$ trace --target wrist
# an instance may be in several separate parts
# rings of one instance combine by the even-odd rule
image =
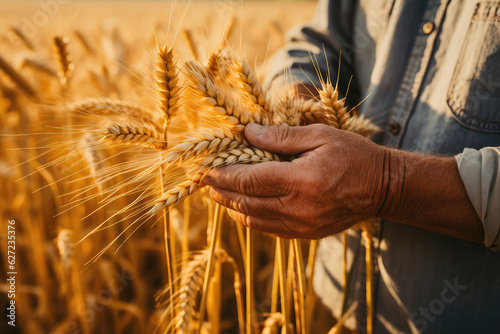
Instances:
[[[384,157],[382,169],[382,174],[380,184],[380,194],[378,198],[378,204],[375,217],[389,219],[397,214],[397,211],[401,209],[403,200],[405,197],[404,193],[406,178],[408,173],[411,169],[409,166],[407,159],[407,152],[399,150],[386,148],[384,152]]]
[[[469,199],[460,177],[455,158],[427,155],[392,149],[386,149],[381,185],[381,194],[376,217],[410,225],[471,241],[481,242],[484,235],[482,224]]]

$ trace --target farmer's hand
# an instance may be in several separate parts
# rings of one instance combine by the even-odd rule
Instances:
[[[288,238],[321,238],[341,231],[362,220],[377,217],[411,225],[471,241],[482,243],[484,236],[484,230],[480,219],[470,201],[458,171],[457,164],[453,157],[443,157],[413,153],[381,147],[360,136],[321,125],[314,125],[303,127],[266,127],[250,124],[245,128],[245,135],[252,144],[259,148],[280,154],[300,156],[291,162],[270,162],[253,165],[237,165],[214,170],[205,179],[205,184],[212,186],[211,195],[214,200],[229,208],[230,215],[237,221],[257,230]]]
[[[288,127],[278,126],[266,127],[250,124],[245,129],[246,138],[257,148],[284,155],[294,155],[299,157],[290,162],[269,162],[252,165],[236,165],[213,170],[203,181],[212,187],[210,194],[215,201],[227,207],[230,215],[237,221],[251,228],[286,238],[321,238],[341,231],[362,220],[375,217],[383,202],[386,191],[384,183],[384,168],[387,164],[389,150],[374,143],[360,136],[323,125],[314,125],[302,127]]]

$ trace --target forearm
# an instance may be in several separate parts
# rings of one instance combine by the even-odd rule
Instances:
[[[467,193],[459,174],[456,161],[453,157],[439,157],[395,150],[388,150],[386,157],[386,163],[383,183],[386,193],[378,215],[379,217],[393,221],[407,224],[482,244],[484,237],[484,231],[481,221],[468,197]]]

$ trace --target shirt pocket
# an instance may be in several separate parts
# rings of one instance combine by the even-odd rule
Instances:
[[[465,126],[474,130],[491,133],[500,133],[500,1],[493,2],[480,2],[476,4],[467,34],[462,46],[460,53],[447,94],[447,103],[456,120]]]

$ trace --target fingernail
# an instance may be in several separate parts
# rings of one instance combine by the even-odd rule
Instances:
[[[255,136],[260,136],[264,133],[264,129],[265,130],[263,126],[253,123],[249,123],[246,127],[246,131]]]

